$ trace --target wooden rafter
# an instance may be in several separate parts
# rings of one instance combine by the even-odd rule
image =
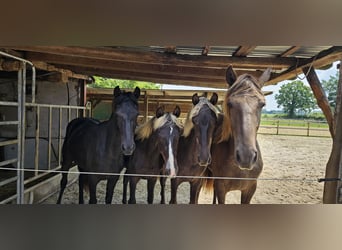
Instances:
[[[152,62],[167,65],[176,65],[180,67],[192,66],[201,67],[226,67],[231,64],[237,68],[254,69],[261,69],[263,70],[268,67],[273,67],[275,69],[282,69],[287,68],[293,65],[298,61],[294,58],[264,58],[244,57],[212,56],[190,55],[169,54],[146,51],[131,51],[126,49],[114,48],[93,48],[81,47],[39,46],[30,46],[28,47],[13,47],[13,49],[27,51],[70,56],[70,55],[84,57],[121,61],[138,62]]]
[[[233,54],[233,56],[242,57],[246,56],[255,49],[256,46],[249,46],[243,45],[245,46],[240,46]]]
[[[207,56],[210,50],[210,46],[206,45],[203,49],[202,51],[202,55]]]
[[[292,47],[280,54],[279,57],[286,57],[293,54],[294,53],[298,50],[299,50],[301,46],[292,46]]]
[[[288,69],[274,77],[270,77],[272,78],[264,85],[268,85],[275,84],[284,80],[290,79],[295,77],[302,73],[302,69],[305,67],[309,67],[311,66],[317,68],[319,68],[329,64],[337,60],[340,60],[342,56],[342,46],[338,46],[337,48],[336,46],[326,50],[325,50],[321,52],[315,56],[311,58],[299,60],[292,66]]]

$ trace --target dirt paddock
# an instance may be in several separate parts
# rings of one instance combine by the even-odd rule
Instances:
[[[258,134],[258,140],[261,148],[264,164],[264,168],[260,178],[278,178],[284,180],[259,180],[257,190],[251,202],[254,204],[315,204],[322,203],[323,183],[314,182],[308,181],[324,177],[325,168],[331,152],[332,142],[330,138],[315,137],[270,135]],[[65,191],[62,202],[64,204],[78,204],[78,185],[75,183],[68,187]],[[146,204],[147,200],[146,181],[142,179],[138,184],[136,193],[137,203]],[[179,187],[178,194],[178,203],[185,204],[189,202],[189,183],[184,183]],[[113,204],[121,204],[122,196],[122,176],[116,186],[113,199]],[[240,191],[234,191],[227,194],[226,203],[231,204],[239,203],[240,199]],[[105,180],[99,183],[97,190],[98,203],[103,204],[105,195]],[[212,200],[212,194],[206,193],[202,191],[199,200],[199,204],[210,204]],[[158,182],[155,191],[155,196],[154,203],[160,203],[160,187]],[[54,204],[57,199],[57,194],[55,194],[43,202],[46,204]],[[166,201],[170,201],[170,186],[168,179],[166,189]],[[297,179],[295,180],[285,180],[287,179]]]

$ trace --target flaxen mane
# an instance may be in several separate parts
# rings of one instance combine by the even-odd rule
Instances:
[[[254,96],[261,99],[265,97],[264,96],[258,84],[257,85],[258,80],[252,76],[247,74],[242,74],[244,75],[239,76],[233,85],[228,90],[222,107],[224,116],[219,138],[214,139],[214,141],[220,142],[228,140],[230,137],[232,132],[231,129],[230,115],[228,103],[229,97],[242,95],[249,96]]]
[[[181,128],[184,127],[176,116],[170,113],[165,113],[164,115],[158,118],[154,117],[149,120],[140,126],[136,128],[135,135],[136,133],[136,139],[141,140],[143,140],[149,138],[153,132],[154,131],[166,125],[171,125],[171,123],[173,123],[177,126]]]
[[[185,137],[189,136],[192,129],[193,129],[194,125],[192,121],[192,118],[198,115],[198,114],[204,105],[207,105],[218,117],[219,112],[218,108],[217,108],[205,97],[201,97],[200,96],[199,101],[192,109],[188,114],[184,125],[184,129],[183,136]]]

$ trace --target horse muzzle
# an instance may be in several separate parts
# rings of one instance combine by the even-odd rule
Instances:
[[[210,163],[211,165],[211,157],[210,156],[205,160],[204,161],[199,158],[201,157],[198,158],[198,162],[199,166],[203,167],[207,167]]]
[[[239,167],[242,170],[252,170],[254,167],[258,159],[258,154],[257,150],[252,149],[250,150],[236,150],[236,152],[235,157]]]
[[[132,145],[128,147],[123,145],[122,146],[122,153],[127,156],[128,156],[132,155],[136,147],[135,143],[134,145],[133,143]]]

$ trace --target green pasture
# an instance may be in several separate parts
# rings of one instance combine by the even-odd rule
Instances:
[[[328,124],[326,122],[322,122],[311,120],[295,119],[275,118],[268,118],[262,117],[261,120],[261,126],[271,126],[290,127],[301,127],[306,128],[309,126],[312,128],[328,128]]]

